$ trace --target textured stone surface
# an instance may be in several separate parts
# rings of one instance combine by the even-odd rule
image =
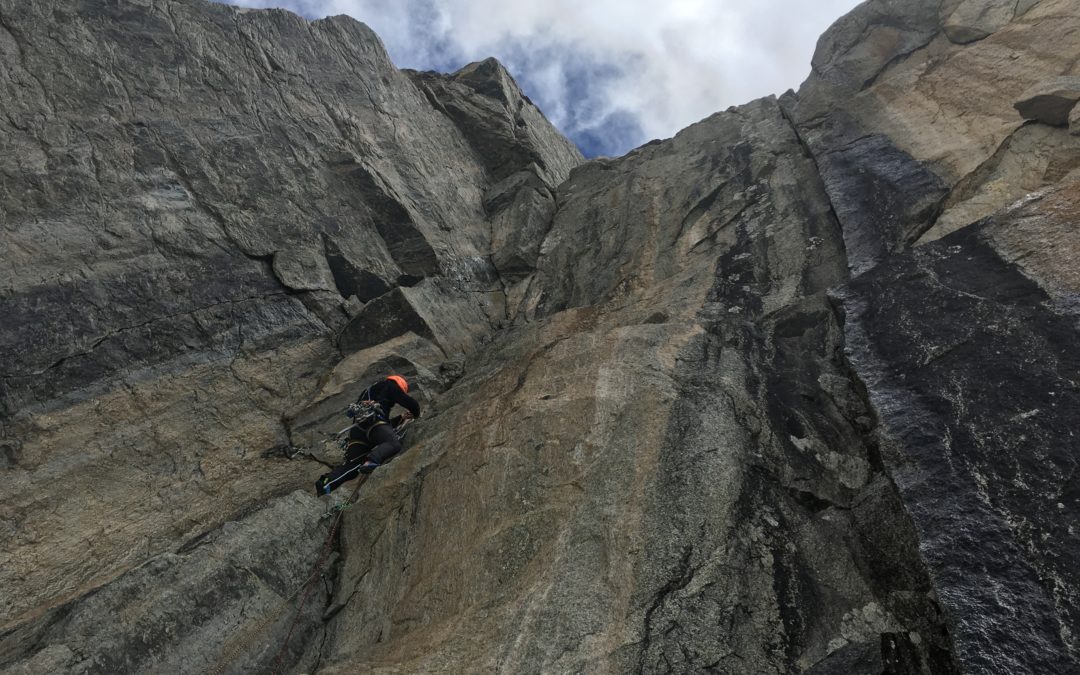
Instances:
[[[2,661],[13,664],[4,670],[5,674],[158,672],[183,673],[212,673],[221,665],[226,673],[270,671],[293,617],[292,606],[281,604],[303,586],[317,561],[329,529],[323,506],[312,496],[296,493],[276,499],[241,522],[232,522],[182,545],[176,552],[155,556],[99,591],[55,609],[39,628],[6,634],[0,643]],[[317,582],[298,622],[283,662],[287,667],[304,658],[307,645],[320,644],[321,617],[327,602],[326,590]],[[277,616],[277,620],[259,629],[264,616]],[[234,660],[225,663],[223,655],[236,651]],[[249,641],[250,649],[237,649]],[[332,579],[333,564],[326,568]]]
[[[860,5],[854,10],[838,20],[820,37],[811,63],[812,73],[800,92],[807,118],[815,118],[834,108],[848,96],[855,95],[871,84],[890,67],[926,45],[941,29],[939,14],[958,5],[960,0],[871,0]]]
[[[1080,14],[1071,0],[1045,0],[1018,4],[1015,19],[978,42],[957,46],[944,35],[940,19],[961,11],[957,2],[890,2],[870,0],[834,25],[819,41],[813,72],[796,95],[786,99],[786,107],[821,166],[823,176],[851,249],[848,256],[856,273],[870,268],[892,251],[901,250],[928,231],[922,242],[932,240],[1000,209],[1022,195],[1023,191],[996,184],[993,167],[1011,163],[1020,170],[1009,180],[1030,189],[1054,184],[1059,177],[1042,180],[1046,165],[1063,161],[1058,144],[1012,143],[1023,122],[1012,105],[1031,87],[1053,76],[1080,75],[1080,43],[1074,37],[1080,26]],[[971,8],[995,12],[996,3],[978,2]],[[883,164],[856,160],[881,152]]]
[[[1075,526],[1080,509],[1076,431],[1080,406],[1076,279],[1074,269],[1054,264],[1057,256],[1072,258],[1080,248],[1080,184],[1074,184],[976,227],[966,228],[912,254],[899,257],[855,281],[843,292],[849,355],[884,423],[883,457],[916,525],[922,558],[928,563],[940,600],[952,619],[957,661],[965,672],[1048,673],[1077,671],[1080,660],[1077,569],[1073,562],[1080,553],[1080,539]],[[1025,242],[1039,257],[1030,269],[1058,292],[1058,301],[995,249],[996,232],[1004,233],[1011,254],[1017,257],[1015,227],[1058,220],[1066,207],[1069,226],[1050,248]]]
[[[825,33],[801,92],[734,108],[620,158],[585,162],[490,59],[448,75],[396,71],[369,29],[344,17],[311,22],[281,11],[243,11],[193,0],[54,3],[0,1],[0,312],[11,319],[0,333],[0,533],[0,668],[17,672],[208,672],[252,627],[268,622],[267,638],[241,650],[234,671],[265,671],[284,627],[273,611],[307,574],[327,526],[314,499],[297,493],[340,454],[332,442],[347,402],[389,369],[407,375],[425,411],[403,455],[375,473],[345,517],[338,562],[317,589],[288,658],[290,672],[884,673],[1077,672],[1076,427],[1078,147],[1065,128],[1023,122],[1011,106],[1030,85],[1077,71],[1080,16],[1072,0],[992,2],[869,0]],[[957,45],[960,24],[987,36]],[[308,451],[286,462],[289,444]]]
[[[489,58],[481,62],[471,64],[450,75],[426,72],[406,71],[433,101],[460,129],[495,183],[529,167],[537,166],[541,178],[552,187],[563,181],[571,168],[583,159],[577,148],[563,136],[552,132],[550,125],[535,106],[522,93],[506,70],[497,60]]]
[[[828,120],[809,134],[810,144],[837,216],[843,227],[847,256],[853,274],[861,274],[892,254],[910,246],[939,216],[942,200],[950,193],[947,184],[924,163],[917,160],[896,146],[886,135],[868,132],[843,113],[834,113]]]
[[[450,75],[425,72],[406,71],[435,105],[457,124],[488,172],[493,184],[484,194],[483,207],[492,223],[490,261],[499,274],[499,282],[506,297],[505,319],[515,319],[539,254],[539,248],[555,211],[554,190],[583,159],[577,148],[560,135],[550,133],[550,126],[516,86],[504,68],[493,58],[467,66]]]
[[[916,656],[910,671],[950,672],[943,633],[900,506],[869,460],[863,435],[873,423],[836,354],[841,331],[822,292],[846,276],[841,239],[813,167],[773,98],[720,114],[620,159],[591,162],[574,171],[557,195],[559,211],[541,249],[533,323],[517,326],[468,360],[464,376],[436,401],[407,454],[367,483],[359,505],[365,517],[349,519],[343,539],[344,568],[323,672],[785,672],[846,667],[845,653],[856,652],[869,666],[900,657],[882,646],[896,632]],[[865,554],[855,542],[865,536],[869,548],[887,536],[893,543],[888,561]]]
[[[931,241],[987,216],[1005,204],[1011,203],[1038,189],[1066,180],[1071,176],[1080,177],[1080,140],[1069,136],[1064,130],[1039,124],[1029,124],[1019,128],[1003,142],[1002,146],[976,170],[962,180],[945,200],[943,213],[921,237],[920,241]]]
[[[943,24],[944,32],[951,41],[961,44],[965,44],[983,39],[1010,23],[1018,9],[1018,3],[1014,0],[963,0]]]
[[[0,586],[19,589],[0,598],[0,627],[28,621],[271,495],[308,484],[316,467],[258,460],[264,451],[289,442],[283,416],[320,390],[320,380],[347,351],[417,330],[450,352],[473,348],[506,319],[506,292],[491,261],[492,243],[484,196],[497,179],[471,144],[470,125],[487,128],[488,118],[470,120],[471,108],[453,118],[391,63],[374,33],[345,16],[310,22],[284,11],[248,12],[200,1],[124,2],[0,2],[0,316],[0,448],[0,518],[6,543],[0,556]],[[487,150],[505,155],[502,171],[519,171],[543,162],[550,182],[560,180],[581,157],[543,118],[500,68],[472,73],[470,83],[481,90],[488,75],[505,101],[486,107],[483,114],[496,116],[505,104],[527,122],[527,134],[491,137]],[[387,303],[396,314],[384,322]]]

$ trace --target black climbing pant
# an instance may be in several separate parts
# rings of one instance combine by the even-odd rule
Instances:
[[[332,490],[357,476],[361,465],[368,460],[382,464],[400,452],[402,448],[398,437],[392,426],[384,423],[373,426],[367,432],[355,427],[350,432],[351,443],[347,449],[344,463],[325,476],[327,486]]]

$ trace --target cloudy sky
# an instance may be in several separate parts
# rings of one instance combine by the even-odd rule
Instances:
[[[370,25],[381,37],[398,67],[448,72],[491,55],[499,59],[548,118],[577,144],[587,156],[619,155],[653,138],[668,138],[680,129],[716,111],[768,94],[779,94],[805,79],[817,37],[835,20],[859,3],[855,0],[670,0],[662,11],[652,0],[547,0],[530,2],[499,0],[223,0],[246,7],[283,7],[310,18],[347,14]]]

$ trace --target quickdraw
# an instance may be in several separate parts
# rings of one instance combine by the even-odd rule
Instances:
[[[306,448],[290,445],[285,447],[282,453],[287,459],[291,460],[299,458],[304,458],[319,463],[332,469],[337,467],[332,464],[322,459]]]
[[[335,505],[329,509],[324,513],[323,518],[333,517],[339,513],[353,506],[351,502],[346,500]]]

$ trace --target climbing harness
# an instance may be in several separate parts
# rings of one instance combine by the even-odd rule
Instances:
[[[358,424],[353,424],[337,432],[335,436],[342,453],[342,462],[347,461],[347,452],[350,447],[355,444],[364,444],[364,442],[353,439],[349,432]],[[394,427],[393,427],[399,441],[404,441],[407,431],[407,427],[414,421],[413,417],[403,420]],[[384,421],[385,424],[390,424]]]
[[[354,420],[354,425],[362,425],[374,419],[383,420],[383,412],[382,408],[376,401],[364,400],[359,402],[350,404],[346,411],[346,415]]]

